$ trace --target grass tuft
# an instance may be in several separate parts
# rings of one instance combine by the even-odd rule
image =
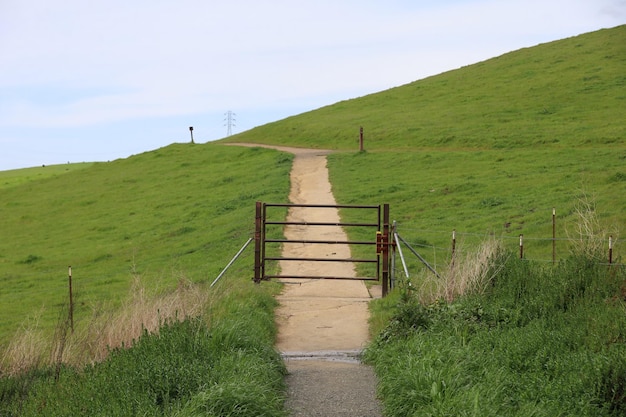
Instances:
[[[462,247],[454,254],[445,271],[440,274],[441,278],[429,273],[424,275],[417,293],[422,304],[428,305],[440,300],[451,302],[461,296],[473,294],[483,294],[494,278],[504,266],[507,254],[501,241],[492,236],[484,240],[475,250],[464,251]],[[457,258],[456,253],[463,255]]]

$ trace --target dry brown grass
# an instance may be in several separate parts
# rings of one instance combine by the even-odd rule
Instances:
[[[156,333],[162,324],[175,320],[183,320],[187,318],[201,316],[207,310],[208,292],[203,286],[195,285],[183,278],[179,279],[177,287],[173,290],[163,294],[149,294],[139,277],[135,277],[128,299],[123,303],[122,307],[113,311],[102,308],[94,308],[91,319],[76,327],[75,332],[71,333],[66,315],[62,314],[53,337],[47,339],[38,328],[36,320],[31,320],[17,332],[5,351],[0,356],[0,376],[17,374],[42,366],[59,366],[64,364],[79,366],[104,360],[111,350],[120,347],[128,347],[145,332]]]
[[[450,262],[446,270],[437,277],[431,274],[423,277],[418,296],[421,304],[430,304],[438,300],[445,300],[449,303],[460,296],[472,293],[482,293],[495,274],[504,266],[504,247],[501,241],[490,235],[474,251],[463,251],[463,244],[459,245],[456,254]],[[459,253],[464,254],[459,257]]]
[[[42,363],[44,352],[49,351],[49,344],[38,329],[38,315],[25,323],[16,333],[9,344],[0,357],[0,365],[3,365],[0,369],[0,377],[4,375],[12,375],[29,370],[37,368]]]
[[[599,261],[607,261],[609,236],[612,236],[614,242],[618,240],[618,230],[614,227],[606,227],[601,223],[596,210],[595,202],[585,194],[577,200],[574,210],[576,221],[572,222],[573,226],[566,230],[569,241],[572,242],[572,251],[574,255]]]
[[[208,295],[204,289],[185,280],[181,279],[173,292],[158,296],[149,296],[138,278],[134,279],[131,295],[123,307],[114,313],[106,315],[95,315],[86,333],[76,346],[70,347],[76,352],[70,356],[85,357],[81,360],[100,361],[106,357],[110,349],[120,347],[132,345],[133,341],[141,336],[143,332],[153,333],[157,332],[163,323],[173,320],[183,320],[189,317],[196,317],[203,314]],[[85,353],[80,352],[85,349]]]

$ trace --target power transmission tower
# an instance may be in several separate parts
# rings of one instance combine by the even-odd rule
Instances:
[[[225,126],[227,126],[227,136],[231,136],[232,134],[232,127],[236,126],[235,121],[236,123],[235,113],[229,110],[225,115],[226,116],[225,121]]]

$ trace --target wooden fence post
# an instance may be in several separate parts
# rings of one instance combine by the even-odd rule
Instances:
[[[363,127],[360,127],[359,144],[359,151],[362,152],[364,151],[364,140],[363,131]]]
[[[73,334],[74,331],[74,324],[73,315],[74,305],[73,300],[72,279],[72,267],[68,265],[68,271],[69,293],[69,317],[70,327]]]
[[[552,213],[552,263],[554,264],[556,260],[556,213],[555,208],[553,208]]]
[[[455,263],[456,247],[456,231],[457,230],[453,229],[452,234],[452,239],[451,258],[451,268],[453,268]]]

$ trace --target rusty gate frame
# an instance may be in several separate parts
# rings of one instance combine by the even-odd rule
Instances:
[[[389,287],[390,260],[389,251],[395,244],[390,235],[389,204],[377,205],[326,205],[304,204],[275,204],[256,201],[255,228],[255,249],[254,282],[257,283],[274,278],[309,279],[322,279],[380,281],[382,275],[382,295],[386,297]],[[376,277],[340,277],[336,276],[284,275],[277,274],[269,275],[265,273],[265,261],[294,261],[372,263],[376,263]],[[343,259],[284,257],[280,256],[270,257],[266,256],[266,246],[267,242],[272,243],[332,244],[353,245],[370,245],[376,247],[376,259],[357,259],[349,258]],[[293,239],[275,239],[266,237],[266,225],[284,225],[359,227],[376,227],[376,238],[371,241],[345,241]],[[377,210],[377,223],[312,222],[274,221],[267,221],[267,207],[277,207],[290,208],[294,207],[315,208],[358,209]]]

